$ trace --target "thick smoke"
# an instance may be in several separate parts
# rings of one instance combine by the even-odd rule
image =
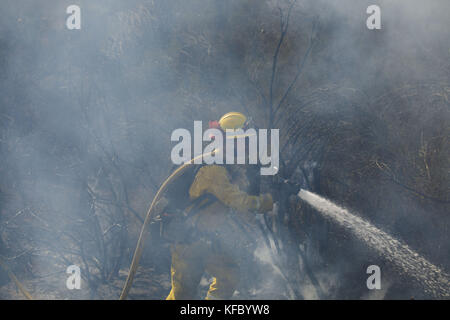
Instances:
[[[251,114],[258,126],[266,127],[269,122],[263,95],[268,99],[273,57],[280,34],[280,8],[285,20],[289,7],[289,1],[216,0],[174,1],[78,1],[82,19],[81,30],[67,30],[65,24],[70,1],[43,1],[2,0],[0,8],[0,255],[6,257],[13,269],[27,280],[54,273],[62,274],[54,287],[68,297],[116,298],[117,290],[109,294],[99,295],[107,284],[122,285],[146,209],[161,182],[170,170],[171,131],[178,128],[192,129],[193,120],[212,121],[228,111],[240,111]],[[279,101],[292,80],[311,38],[316,39],[301,74],[286,100],[287,111],[282,111],[277,124],[281,134],[291,126],[282,119],[294,121],[306,115],[294,108],[311,92],[337,85],[350,91],[360,93],[372,103],[379,96],[406,83],[449,82],[449,1],[376,1],[381,8],[382,30],[371,31],[366,28],[366,9],[373,1],[298,0],[292,10],[286,37],[281,47],[273,93],[275,101]],[[168,293],[167,281],[170,265],[169,247],[156,238],[146,244],[144,267],[163,275],[163,286],[150,279],[144,284],[158,288],[133,297],[162,298]],[[262,247],[255,253],[261,264],[267,266],[266,284],[254,291],[256,297],[266,291],[288,290],[279,295],[286,299],[292,296],[272,254]],[[340,298],[337,286],[343,286],[341,265],[337,262],[335,268],[317,270],[320,285],[329,298]],[[448,245],[434,240],[427,222],[423,237],[432,257],[445,267],[449,267]],[[79,296],[64,289],[65,269],[70,263],[82,266],[84,287]],[[344,122],[339,104],[330,103],[318,112],[332,124]],[[306,300],[320,298],[314,285],[306,275],[300,292]],[[425,214],[406,223],[401,235],[407,237],[428,218]],[[327,237],[318,221],[315,237]],[[5,286],[0,287],[0,298],[10,298]],[[318,24],[313,38],[310,33],[315,20]],[[315,266],[325,261],[318,257]],[[442,225],[448,224],[448,218],[443,218]],[[382,106],[369,104],[382,111]]]

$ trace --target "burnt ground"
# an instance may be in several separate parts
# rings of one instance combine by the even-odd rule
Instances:
[[[121,270],[118,278],[110,281],[106,284],[99,285],[95,293],[87,287],[82,279],[80,290],[69,290],[66,286],[67,275],[62,271],[51,276],[31,279],[22,279],[22,284],[30,293],[34,299],[45,300],[84,300],[88,299],[105,300],[118,300],[127,275],[126,270]],[[154,299],[164,299],[170,289],[169,274],[161,274],[157,273],[151,268],[142,267],[138,269],[133,286],[129,295],[129,299],[143,300]],[[24,295],[19,291],[14,283],[11,281],[0,288],[0,299],[9,300],[21,300],[25,299]]]

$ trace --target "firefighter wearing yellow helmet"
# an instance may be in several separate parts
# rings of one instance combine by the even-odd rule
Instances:
[[[223,130],[230,129],[238,129],[243,128],[247,120],[246,116],[243,114],[239,112],[230,112],[222,116],[218,122],[220,126]]]
[[[172,288],[166,300],[185,299],[195,299],[197,295],[197,288],[205,272],[212,276],[213,280],[209,288],[206,299],[230,299],[239,283],[241,253],[251,246],[253,238],[249,237],[256,218],[255,213],[263,213],[272,210],[273,202],[270,194],[258,195],[251,195],[245,191],[249,188],[250,182],[246,174],[247,170],[246,165],[207,165],[201,167],[197,172],[189,189],[189,196],[195,205],[195,209],[190,208],[193,212],[189,219],[190,225],[195,226],[195,233],[199,234],[183,242],[177,242],[171,245],[172,256],[171,273],[171,280]],[[219,121],[210,121],[210,127],[224,130],[245,128],[247,119],[241,112],[230,112],[221,117]]]

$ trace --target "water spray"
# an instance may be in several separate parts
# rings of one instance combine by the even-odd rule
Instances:
[[[398,268],[400,272],[411,277],[420,285],[425,288],[425,292],[437,298],[450,298],[450,276],[414,251],[406,244],[401,242],[385,232],[377,228],[367,221],[343,208],[320,196],[311,192],[301,189],[298,196],[314,208],[326,218],[331,220],[348,230],[391,263]]]

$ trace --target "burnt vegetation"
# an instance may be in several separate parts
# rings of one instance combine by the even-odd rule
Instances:
[[[450,271],[450,161],[450,84],[448,3],[440,0],[417,13],[404,1],[383,7],[383,30],[370,32],[365,26],[366,1],[343,1],[339,8],[326,1],[263,1],[247,0],[143,1],[80,2],[83,29],[71,32],[65,28],[65,7],[52,1],[29,2],[4,0],[0,6],[0,258],[32,294],[39,298],[80,298],[115,299],[119,296],[148,204],[170,170],[170,133],[177,128],[192,128],[194,120],[210,121],[229,111],[241,111],[251,116],[259,128],[280,128],[281,167],[278,176],[261,178],[261,190],[273,192],[280,201],[280,215],[260,221],[263,238],[272,248],[268,251],[274,266],[261,265],[256,269],[244,269],[239,298],[403,298],[429,298],[418,285],[398,275],[386,262],[336,226],[321,219],[313,210],[276,186],[285,180],[312,191],[354,210],[380,228],[398,237],[443,270]],[[168,245],[153,232],[129,298],[164,298],[168,292],[170,257]],[[366,268],[373,263],[381,266],[385,286],[380,294],[366,290]],[[65,269],[72,264],[80,265],[84,290],[67,291]],[[0,270],[0,299],[22,298],[5,270]],[[409,29],[411,21],[429,26],[423,31]]]

